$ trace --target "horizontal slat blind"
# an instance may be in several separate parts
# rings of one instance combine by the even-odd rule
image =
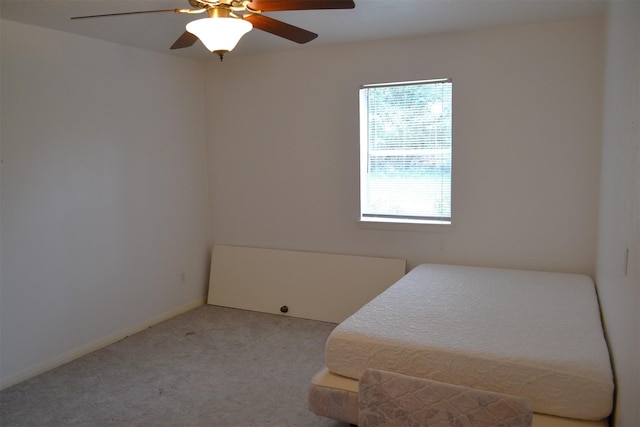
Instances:
[[[450,222],[451,214],[451,158],[452,84],[450,80],[439,80],[398,84],[363,86],[360,91],[361,109],[361,150],[363,150],[361,170],[361,215],[363,219],[384,218]]]

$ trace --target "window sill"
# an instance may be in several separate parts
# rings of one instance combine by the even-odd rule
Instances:
[[[430,221],[406,220],[387,220],[376,218],[375,220],[365,219],[360,219],[358,222],[359,227],[363,229],[391,230],[396,231],[407,231],[430,232],[450,232],[453,228],[452,222]]]

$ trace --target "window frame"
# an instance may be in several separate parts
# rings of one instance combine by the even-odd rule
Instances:
[[[367,84],[361,85],[359,89],[359,133],[360,141],[359,148],[360,152],[359,179],[359,217],[358,222],[362,228],[425,231],[435,230],[440,231],[447,231],[453,227],[453,98],[453,82],[451,78],[433,79]],[[368,168],[370,158],[369,154],[370,142],[368,138],[369,126],[367,101],[362,99],[366,96],[364,89],[380,87],[407,86],[414,85],[435,84],[439,83],[451,83],[451,112],[450,121],[451,127],[450,160],[451,164],[449,188],[449,217],[417,217],[410,215],[402,215],[368,214],[364,213],[364,201],[365,181],[367,180]]]

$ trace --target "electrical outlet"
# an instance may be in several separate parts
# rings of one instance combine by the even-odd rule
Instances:
[[[186,284],[186,274],[183,270],[180,274],[180,284]]]
[[[629,248],[626,248],[625,257],[625,259],[624,274],[626,278],[628,274],[629,264]]]

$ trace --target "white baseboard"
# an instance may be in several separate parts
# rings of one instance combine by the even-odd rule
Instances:
[[[196,300],[148,320],[142,324],[124,331],[116,333],[98,340],[86,346],[81,347],[65,353],[58,357],[40,364],[11,376],[0,382],[0,390],[1,390],[43,373],[95,351],[119,341],[129,336],[181,314],[205,304],[207,297],[201,297]]]

